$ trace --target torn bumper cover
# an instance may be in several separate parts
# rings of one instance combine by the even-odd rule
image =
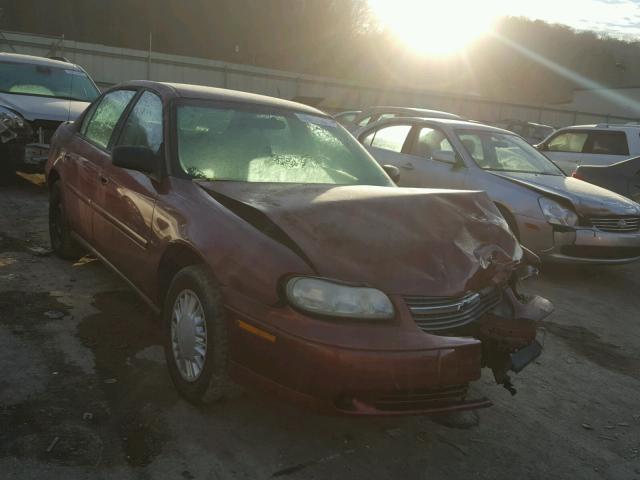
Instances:
[[[269,325],[290,320],[303,325],[308,320],[297,312],[275,307],[250,311],[251,302],[236,303],[233,294],[225,296],[241,307],[230,308],[231,323],[235,326],[243,322],[269,334],[269,341],[245,329],[236,328],[232,340],[232,375],[239,382],[265,390],[280,398],[326,413],[362,416],[431,414],[485,408],[492,405],[491,399],[469,392],[469,385],[480,378],[482,366],[492,369],[498,383],[512,389],[509,372],[518,373],[541,354],[541,346],[536,340],[535,322],[549,314],[553,307],[539,296],[520,301],[507,286],[500,305],[474,323],[442,335],[419,332],[405,333],[381,325],[374,334],[363,336],[362,326],[346,325],[333,325],[334,329],[341,332],[341,340],[326,344],[319,334],[314,340],[274,329]],[[505,308],[511,308],[511,315],[503,316]],[[406,318],[406,312],[400,310],[401,322]],[[258,358],[249,352],[260,351]]]

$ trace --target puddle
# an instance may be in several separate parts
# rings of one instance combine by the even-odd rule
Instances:
[[[562,325],[551,322],[539,322],[539,326],[546,328],[547,331],[560,338],[575,352],[602,367],[615,372],[621,373],[636,379],[640,379],[640,369],[638,369],[639,359],[625,355],[619,346],[605,342],[597,335],[583,327],[571,325]]]
[[[67,362],[63,353],[46,342],[48,333],[41,325],[62,321],[45,316],[45,312],[66,312],[67,307],[46,292],[32,293],[13,291],[0,293],[0,322],[39,356],[46,368],[38,371],[39,376],[44,378],[45,389],[15,405],[0,405],[0,458],[10,456],[33,459],[47,463],[78,466],[114,465],[124,460],[131,466],[141,467],[149,464],[160,454],[169,437],[163,419],[166,409],[179,399],[172,385],[161,356],[146,354],[135,356],[142,351],[157,353],[161,340],[159,329],[150,310],[131,292],[108,292],[95,295],[93,304],[98,312],[81,320],[77,327],[77,334],[82,344],[93,351],[95,359],[95,373],[87,374],[78,367]],[[47,451],[57,437],[54,447]]]
[[[162,344],[162,339],[159,325],[150,309],[132,292],[128,291],[101,292],[94,297],[93,306],[100,311],[82,320],[78,326],[78,335],[84,345],[93,351],[95,358],[95,367],[110,408],[110,423],[120,439],[127,463],[134,466],[145,466],[160,454],[167,437],[165,426],[161,419],[163,410],[172,405],[178,400],[163,363],[136,356],[137,353]]]

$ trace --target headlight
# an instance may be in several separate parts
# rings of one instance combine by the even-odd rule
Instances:
[[[23,117],[12,111],[4,107],[0,107],[0,123],[4,125],[6,128],[13,129],[20,129],[25,127],[26,123]]]
[[[567,226],[573,226],[577,224],[578,220],[577,214],[570,209],[553,200],[546,197],[539,198],[539,203],[542,211],[548,222],[551,224]]]
[[[309,277],[293,277],[286,283],[286,296],[293,306],[310,313],[329,316],[368,319],[388,319],[393,317],[394,313],[393,305],[387,296],[382,292],[372,288],[348,286],[321,279]]]
[[[32,131],[30,125],[25,121],[23,117],[8,109],[0,106],[0,142],[4,143],[8,142],[21,135],[30,135]]]

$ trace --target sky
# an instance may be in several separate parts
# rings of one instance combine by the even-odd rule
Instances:
[[[580,30],[592,30],[631,40],[635,39],[640,40],[640,0],[536,0],[522,1],[518,0],[504,1],[499,0],[494,2],[494,9],[508,15],[519,16],[542,20],[552,23],[561,23]]]

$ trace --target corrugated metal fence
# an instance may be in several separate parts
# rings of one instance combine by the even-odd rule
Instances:
[[[72,41],[61,37],[53,37],[4,31],[0,33],[0,51],[4,51],[42,56],[63,56],[85,68],[100,86],[106,86],[132,79],[148,79],[162,81],[201,84],[263,94],[288,99],[303,97],[322,98],[320,108],[333,112],[348,109],[357,109],[374,105],[410,106],[448,111],[469,118],[489,122],[509,118],[548,124],[556,127],[579,124],[600,123],[625,123],[639,120],[635,118],[605,116],[600,114],[490,101],[471,96],[445,94],[414,88],[383,88],[335,79],[196,58]]]

